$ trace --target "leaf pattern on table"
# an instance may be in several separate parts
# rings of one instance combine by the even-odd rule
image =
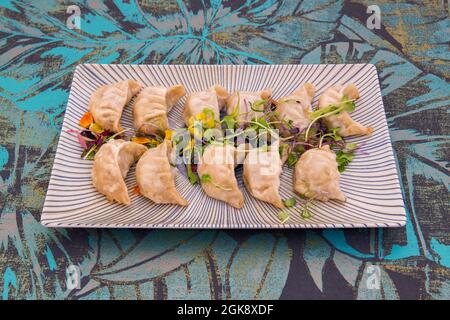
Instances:
[[[309,272],[319,290],[323,292],[323,275],[322,275],[325,264],[331,255],[331,247],[318,235],[314,232],[307,232],[305,236],[306,236],[303,253],[303,257],[309,270]]]
[[[0,285],[2,299],[32,298],[43,299],[251,299],[291,298],[390,299],[445,299],[450,297],[449,152],[449,59],[448,6],[443,1],[424,4],[377,1],[382,13],[381,29],[369,30],[366,25],[368,1],[276,1],[272,0],[202,1],[72,1],[81,9],[81,30],[67,28],[67,6],[58,1],[9,0],[0,2],[0,103],[2,107],[0,145]],[[297,63],[374,63],[379,73],[382,92],[408,214],[407,226],[403,229],[295,231],[195,231],[47,229],[38,224],[74,69],[80,63],[201,63],[236,64]],[[80,289],[68,290],[66,282],[66,268],[72,264],[80,267]],[[375,270],[379,270],[379,291],[368,288]]]
[[[445,40],[448,36],[449,23],[448,20],[448,4],[443,1],[424,6],[417,3],[394,3],[384,0],[376,2],[383,14],[383,24],[388,32],[397,42],[401,44],[401,50],[411,58],[411,60],[423,67],[427,72],[431,72],[447,78],[450,76],[448,45]]]
[[[277,299],[281,294],[281,287],[277,286],[281,283],[285,283],[287,276],[290,261],[289,257],[290,255],[286,240],[287,239],[275,237],[267,233],[263,233],[251,237],[240,245],[240,247],[235,250],[234,255],[228,262],[229,270],[227,270],[226,281],[228,287],[227,298],[232,299]]]

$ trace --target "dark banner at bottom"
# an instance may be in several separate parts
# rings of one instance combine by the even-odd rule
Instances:
[[[361,316],[370,313],[376,314],[382,310],[384,314],[392,309],[399,309],[404,315],[415,312],[416,308],[423,308],[423,304],[433,304],[433,308],[440,307],[444,308],[444,303],[437,301],[358,301],[306,300],[298,301],[294,300],[264,301],[251,300],[239,301],[207,301],[203,300],[195,301],[77,301],[70,300],[61,301],[2,301],[0,305],[3,311],[9,307],[16,314],[22,311],[30,312],[31,309],[38,313],[40,308],[44,311],[51,307],[53,311],[61,307],[61,311],[54,314],[76,316],[80,317],[97,314],[103,316],[126,317],[138,313],[149,318],[154,317],[172,319],[272,319],[279,318],[288,319],[302,315],[306,317],[316,313],[323,317],[329,315],[335,317],[341,315],[347,317],[352,314]],[[21,308],[20,305],[30,305],[30,308]]]

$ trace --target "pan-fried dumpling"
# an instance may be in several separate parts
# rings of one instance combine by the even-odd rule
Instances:
[[[176,169],[171,167],[169,160],[169,156],[171,149],[168,140],[166,140],[155,148],[148,149],[139,160],[136,166],[136,178],[139,188],[141,194],[150,199],[155,203],[176,204],[184,206],[188,206],[188,202],[180,195],[175,186],[175,173]]]
[[[323,118],[323,122],[329,129],[334,128],[340,128],[338,134],[344,137],[355,135],[367,135],[373,133],[373,128],[364,126],[351,118],[347,111],[343,111],[338,114]],[[337,86],[328,88],[320,97],[318,103],[318,108],[324,108],[330,105],[338,105],[342,102],[344,95],[351,100],[358,99],[360,95],[357,87],[353,84],[349,84],[345,86]]]
[[[260,116],[261,114],[258,115],[258,112],[251,109],[251,105],[257,101],[267,99],[271,96],[272,92],[269,88],[258,92],[251,92],[239,91],[235,92],[228,98],[226,106],[226,111],[229,116],[234,113],[239,101],[238,115],[237,120],[240,122],[249,121],[256,116]]]
[[[211,144],[206,147],[198,166],[197,171],[200,178],[202,187],[208,196],[225,202],[236,208],[242,208],[244,204],[244,198],[242,192],[239,190],[234,171],[234,165],[235,147],[227,144],[223,145],[215,144]]]
[[[124,180],[131,165],[136,162],[139,158],[148,148],[144,146],[136,143],[119,139],[117,140],[112,140],[102,146],[96,154],[94,160],[92,171],[92,178],[94,187],[101,193],[105,195],[109,201],[116,201],[120,203],[127,204],[131,203]]]
[[[311,149],[302,154],[295,166],[294,179],[294,190],[298,193],[307,197],[323,201],[327,201],[331,199],[345,201],[346,197],[340,189],[339,184],[340,174],[338,170],[335,153],[330,149],[329,145],[319,148]]]
[[[212,87],[205,91],[191,93],[188,97],[185,104],[183,114],[183,120],[188,127],[190,125],[189,120],[197,115],[201,114],[204,109],[207,108],[213,111],[215,120],[218,121],[220,120],[220,110],[224,107],[226,100],[228,96],[228,92],[222,87],[217,85]]]
[[[131,99],[134,95],[138,93],[141,88],[141,84],[134,80],[127,80],[102,86],[95,91],[92,95],[89,104],[89,110],[92,114],[95,122],[101,126],[104,129],[110,130],[112,132],[119,132],[123,130],[120,124],[120,121],[124,107]]]
[[[138,95],[133,107],[134,125],[136,130],[146,134],[159,133],[163,132],[169,128],[167,114],[170,110],[178,101],[181,97],[185,95],[185,88],[181,85],[178,85],[168,88],[160,86],[148,87],[144,88]]]
[[[315,90],[315,86],[309,83],[306,83],[298,88],[289,95],[280,99],[277,104],[277,111],[280,117],[280,118],[292,123],[293,126],[297,128],[301,131],[306,129],[311,121],[309,117],[312,112],[311,105],[312,100],[314,96]]]
[[[279,194],[280,180],[280,175],[282,171],[282,164],[278,150],[270,151],[266,151],[259,149],[252,149],[248,154],[243,165],[243,176],[245,185],[248,191],[257,199],[270,203],[279,208],[284,208],[283,202]]]

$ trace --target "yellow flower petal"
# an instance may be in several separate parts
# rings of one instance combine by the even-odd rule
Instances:
[[[151,142],[151,140],[145,137],[135,137],[131,138],[131,141],[139,144],[146,144]]]
[[[105,131],[104,130],[101,126],[94,122],[90,125],[89,129],[94,132],[98,134],[100,134]]]
[[[173,135],[173,130],[165,130],[165,139],[167,140],[171,140]]]
[[[198,120],[204,120],[205,118],[205,114],[201,113],[199,114],[198,114],[194,117]]]
[[[215,123],[214,119],[208,119],[205,124],[205,127],[208,128],[214,128],[215,124]]]
[[[189,126],[188,128],[188,132],[189,131],[191,135],[194,135],[194,127],[193,126]]]

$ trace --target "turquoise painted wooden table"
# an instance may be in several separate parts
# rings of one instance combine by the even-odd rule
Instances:
[[[18,1],[2,0],[0,4],[0,209],[0,292],[3,299],[32,298],[114,299],[235,298],[302,298],[391,299],[406,298],[435,299],[450,298],[449,151],[449,80],[450,72],[448,4],[444,1],[431,1],[427,4],[377,2],[381,15],[381,27],[370,30],[366,10],[372,2],[322,1],[167,1],[72,1],[77,7],[68,8],[67,1]],[[222,231],[208,230],[192,231],[47,229],[38,224],[64,113],[73,71],[78,63],[101,63],[263,64],[332,63],[374,62],[378,69],[408,215],[406,228],[376,230]],[[78,283],[66,274],[76,274],[77,266],[80,273],[79,289],[69,289]]]

